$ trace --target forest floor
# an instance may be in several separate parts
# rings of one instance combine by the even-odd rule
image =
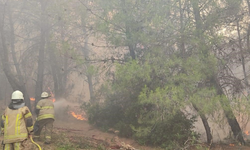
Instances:
[[[116,150],[120,149],[127,150],[161,150],[163,149],[153,147],[143,146],[140,145],[135,141],[131,139],[123,138],[118,137],[115,132],[114,133],[112,129],[110,132],[104,132],[100,130],[89,124],[87,120],[79,120],[75,118],[71,115],[69,110],[73,108],[74,111],[80,110],[75,107],[68,108],[62,111],[68,111],[64,113],[60,112],[62,114],[54,123],[53,133],[52,138],[52,143],[49,145],[45,145],[43,142],[43,131],[41,135],[41,140],[36,142],[41,146],[43,150],[82,150],[86,149],[93,150]],[[225,143],[215,144],[211,147],[205,145],[201,143],[196,146],[196,147],[184,149],[182,150],[250,150],[250,143],[245,144],[248,146],[242,146],[236,143]],[[5,107],[0,104],[0,113],[2,113]],[[0,141],[2,141],[4,137],[0,136]]]
[[[162,149],[153,147],[143,146],[140,145],[135,141],[131,139],[123,138],[118,137],[115,133],[103,132],[89,124],[87,121],[74,120],[74,118],[68,118],[68,121],[56,121],[54,129],[54,140],[53,145],[55,145],[55,150],[77,150],[86,149],[107,150],[111,149],[136,150],[164,150]],[[201,143],[196,146],[198,147],[188,148],[186,149],[189,150],[243,150],[250,150],[250,143],[247,143],[247,146],[242,146],[235,143],[234,144],[230,143],[225,143],[215,144],[211,147],[205,145]],[[74,145],[74,149],[71,147]],[[67,149],[68,147],[72,148]]]

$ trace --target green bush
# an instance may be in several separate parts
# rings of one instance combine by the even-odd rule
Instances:
[[[173,146],[172,143],[182,146],[190,137],[198,139],[199,135],[191,130],[194,128],[193,124],[196,120],[195,121],[195,117],[188,119],[183,113],[179,111],[179,112],[172,116],[170,115],[165,119],[162,121],[156,123],[152,126],[146,127],[143,129],[146,130],[146,134],[142,134],[144,136],[140,136],[141,134],[140,132],[144,132],[141,130],[137,130],[137,132],[135,135],[137,140],[144,144],[148,145],[159,146],[166,148],[170,146]]]
[[[140,144],[147,145],[159,146],[164,147],[169,147],[172,143],[182,145],[191,137],[199,138],[198,134],[192,131],[194,127],[193,125],[196,120],[194,116],[188,117],[180,111],[174,114],[169,114],[164,120],[153,123],[144,122],[140,123],[139,119],[134,122],[133,113],[130,113],[126,115],[121,112],[121,108],[115,110],[113,105],[96,104],[88,107],[89,123],[93,124],[102,129],[106,130],[109,128],[114,128],[120,131],[119,135],[123,137],[134,137]],[[133,111],[128,111],[131,112]]]
[[[96,103],[92,105],[88,104],[84,104],[84,109],[87,110],[88,117],[89,123],[90,123],[99,127],[106,130],[111,127],[114,127],[115,124],[118,123],[123,116],[122,115],[121,110],[118,106],[114,105],[111,103]]]
[[[103,90],[105,101],[97,104],[87,105],[86,109],[88,114],[90,123],[94,124],[103,129],[113,128],[120,131],[120,136],[135,138],[139,143],[148,145],[161,146],[165,148],[171,147],[170,149],[177,145],[182,146],[188,139],[192,138],[196,139],[200,136],[193,131],[193,125],[196,120],[194,116],[185,114],[182,112],[192,103],[197,102],[201,109],[204,105],[203,100],[206,100],[206,106],[212,106],[214,105],[208,105],[210,101],[210,94],[206,95],[210,90],[198,87],[197,82],[202,81],[205,75],[201,71],[205,66],[199,65],[199,61],[194,58],[190,58],[184,63],[179,59],[173,55],[167,59],[161,51],[157,51],[155,55],[148,56],[141,62],[136,60],[130,61],[123,65],[117,65],[116,69],[115,78],[112,82],[108,83]],[[210,107],[203,113],[207,113]]]

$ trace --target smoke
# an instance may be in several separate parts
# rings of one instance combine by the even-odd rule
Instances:
[[[208,122],[210,127],[211,133],[213,137],[213,142],[220,142],[224,141],[227,137],[230,137],[230,133],[231,131],[230,127],[226,122],[226,120],[223,121],[219,124],[215,122],[212,118],[208,118]],[[206,132],[204,126],[200,117],[199,118],[198,116],[197,121],[194,125],[195,127],[195,131],[197,131],[200,135],[200,139],[202,142],[206,142],[207,138],[206,136]]]
[[[213,142],[217,143],[220,142],[226,142],[231,140],[234,139],[234,136],[226,118],[227,117],[223,117],[224,115],[225,114],[221,111],[217,112],[216,111],[213,115],[209,115],[207,116],[208,122],[213,138]],[[197,122],[194,123],[195,128],[194,130],[200,134],[200,139],[202,142],[206,142],[207,138],[206,133],[204,126],[200,117],[198,115]],[[250,140],[250,123],[247,121],[245,119],[243,123],[239,117],[236,117],[237,120],[242,130],[243,138],[246,140]],[[193,113],[191,114],[196,114],[195,112],[190,109],[189,108],[189,112]],[[246,115],[241,116],[241,117],[245,116],[245,118],[248,118],[248,116]]]
[[[71,111],[75,111],[76,107],[77,108],[79,109],[80,107],[81,106],[77,103],[70,102],[68,101],[64,98],[58,98],[60,99],[56,99],[55,103],[54,101],[54,105],[55,115],[56,119],[63,120],[67,119],[69,116],[69,112]]]
[[[60,120],[64,120],[68,114],[67,113],[69,106],[69,102],[65,101],[67,100],[63,98],[59,98],[58,100],[57,98],[55,102],[54,102],[55,118]]]
[[[231,131],[230,127],[227,122],[226,118],[222,118],[220,117],[224,114],[222,112],[218,112],[213,115],[211,115],[207,116],[209,127],[210,127],[211,133],[213,137],[213,142],[220,142],[225,141],[226,138],[230,137]],[[200,141],[205,142],[207,141],[207,137],[203,122],[195,110],[192,109],[192,107],[186,107],[186,108],[184,112],[188,114],[197,115],[197,120],[194,124],[195,127],[194,130],[195,131],[200,134]]]
[[[63,98],[58,98],[60,99],[56,99],[56,102],[55,100],[54,105],[55,111],[60,109],[61,108],[66,106],[69,105],[69,102],[65,101],[67,100]]]

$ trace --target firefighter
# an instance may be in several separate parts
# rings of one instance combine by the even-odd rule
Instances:
[[[33,122],[32,115],[29,109],[25,104],[24,100],[23,93],[17,90],[12,93],[11,103],[9,105],[5,110],[2,116],[1,123],[1,131],[4,136],[3,144],[4,146],[4,150],[24,150],[33,149],[32,144],[28,139],[30,137],[33,130]]]
[[[47,92],[43,92],[41,95],[41,100],[37,103],[36,108],[37,119],[36,120],[34,132],[34,139],[36,140],[40,138],[40,133],[44,126],[45,128],[45,144],[50,144],[51,142],[51,136],[53,127],[54,117],[54,105],[52,101],[52,100],[49,99],[50,96],[49,95]]]

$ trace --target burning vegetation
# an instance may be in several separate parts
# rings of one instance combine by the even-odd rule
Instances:
[[[35,98],[31,97],[30,100],[31,101],[35,101]]]
[[[2,0],[0,4],[0,48],[0,57],[1,67],[0,81],[3,86],[0,90],[0,98],[5,99],[4,94],[11,89],[21,88],[25,95],[32,95],[30,102],[33,109],[36,102],[40,100],[37,94],[45,87],[51,95],[50,99],[58,109],[64,109],[63,113],[57,112],[59,117],[72,116],[78,120],[87,120],[80,110],[61,108],[61,97],[67,97],[67,102],[62,106],[77,100],[78,108],[81,103],[90,101],[91,105],[88,105],[88,120],[100,128],[117,127],[121,134],[129,138],[135,138],[142,143],[158,146],[170,149],[178,144],[182,147],[188,139],[199,140],[204,134],[208,144],[215,142],[215,138],[225,136],[229,133],[217,136],[217,132],[213,132],[213,124],[223,129],[226,125],[233,133],[235,140],[245,146],[245,139],[250,136],[250,132],[242,130],[242,124],[238,119],[242,113],[248,118],[241,119],[248,123],[250,116],[249,110],[250,106],[249,100],[250,52],[250,24],[249,20],[250,0],[243,1],[237,0],[207,0],[173,1],[155,0],[143,1],[126,0],[120,1],[114,0],[102,1],[98,0],[90,1],[33,1],[26,3],[26,1],[10,1]],[[184,113],[183,108],[191,107],[192,113],[188,114]],[[199,120],[203,126],[201,131],[196,128]],[[5,84],[9,82],[7,90]],[[243,95],[242,99],[237,97]],[[52,9],[56,6],[56,10]]]
[[[68,113],[78,120],[86,120],[88,119],[84,118],[82,114],[76,114],[75,112],[71,111]]]
[[[56,100],[54,94],[49,87],[48,88],[50,92],[51,99],[54,103]]]
[[[245,133],[244,131],[245,135],[248,135],[246,136],[250,135],[250,131],[245,131]]]

